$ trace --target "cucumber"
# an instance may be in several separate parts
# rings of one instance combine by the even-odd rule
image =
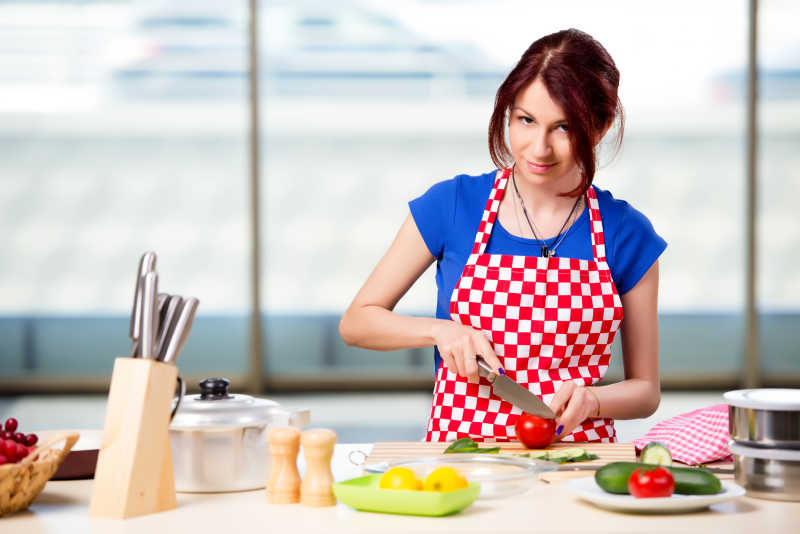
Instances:
[[[641,462],[647,464],[651,464],[665,466],[672,466],[672,458],[669,449],[661,443],[655,442],[651,442],[645,446],[641,453]]]
[[[675,482],[675,493],[687,495],[706,495],[719,493],[722,488],[720,480],[710,472],[701,468],[685,468],[665,466],[673,475]],[[633,462],[612,462],[599,469],[595,474],[595,480],[600,487],[609,493],[622,494],[628,494],[628,480],[635,469],[645,467],[641,463]]]
[[[560,449],[551,451],[547,453],[549,460],[554,460],[563,459],[568,461],[577,458],[582,457],[586,454],[586,450],[582,448],[567,448],[565,449]]]
[[[549,451],[541,455],[532,457],[535,459],[544,460],[559,463],[576,462],[592,460],[598,458],[597,455],[589,453],[583,448],[576,448],[560,449]]]

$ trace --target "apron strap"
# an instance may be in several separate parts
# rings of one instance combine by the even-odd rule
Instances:
[[[597,262],[606,262],[606,256],[604,235],[598,200],[593,186],[590,186],[586,192],[587,200],[587,206],[589,210],[591,238],[594,260]]]
[[[466,265],[474,265],[477,261],[478,256],[484,253],[489,240],[502,198],[510,176],[510,168],[505,168],[501,176],[496,179],[492,190],[487,201],[475,238],[472,250]],[[586,190],[587,204],[589,211],[591,239],[594,261],[606,263],[606,256],[603,226],[599,208],[599,204],[593,185]]]
[[[475,238],[472,250],[466,265],[471,265],[476,263],[478,256],[484,253],[496,218],[500,203],[502,199],[510,174],[510,168],[505,168],[501,176],[496,179],[492,190],[487,201]]]

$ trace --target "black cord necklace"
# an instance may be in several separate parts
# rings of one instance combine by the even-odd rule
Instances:
[[[563,232],[575,211],[582,197],[582,195],[578,197],[572,207],[572,208],[557,235],[561,235],[557,242],[552,245],[552,247],[547,247],[542,240],[540,240],[535,231],[531,220],[528,214],[523,200],[518,189],[515,177],[515,164],[512,168],[512,180],[516,195],[521,205],[523,213],[535,240],[541,246],[541,257],[551,257],[555,256],[556,250],[563,240],[565,236]]]

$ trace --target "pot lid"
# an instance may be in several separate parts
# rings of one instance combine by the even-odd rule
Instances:
[[[744,408],[769,410],[790,411],[800,410],[800,389],[761,388],[757,389],[748,389],[725,392],[724,397],[727,403],[732,406]]]
[[[201,393],[196,395],[187,395],[183,397],[179,408],[169,427],[173,429],[182,429],[218,427],[225,428],[272,423],[276,417],[284,412],[277,402],[247,395],[228,393],[229,380],[222,378],[207,378],[199,383]]]

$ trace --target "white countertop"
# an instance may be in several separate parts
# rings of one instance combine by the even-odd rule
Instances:
[[[87,516],[92,484],[91,480],[74,481],[50,481],[28,510],[0,518],[0,534],[125,533],[170,534],[185,533],[265,533],[270,532],[315,533],[393,533],[452,532],[460,534],[472,533],[555,532],[562,534],[573,532],[631,532],[710,533],[714,532],[737,533],[800,532],[800,504],[742,497],[734,501],[713,505],[704,511],[669,515],[640,515],[607,511],[580,500],[562,485],[541,483],[523,494],[500,500],[479,500],[461,512],[447,517],[434,518],[359,512],[341,503],[328,508],[311,508],[297,504],[275,505],[267,503],[265,490],[230,493],[206,494],[178,493],[178,508],[169,511],[125,520],[96,519]],[[337,444],[332,462],[332,471],[336,482],[361,475],[361,469],[348,461],[349,452],[359,450],[369,454],[372,444]]]

